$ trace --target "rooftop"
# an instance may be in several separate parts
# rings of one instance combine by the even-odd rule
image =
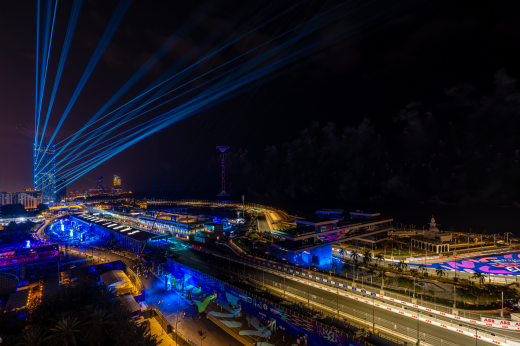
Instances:
[[[349,212],[350,215],[360,216],[371,217],[380,216],[380,213],[366,212],[361,211],[357,211],[355,212]]]
[[[368,230],[364,229],[352,229],[352,232],[350,232],[337,239],[328,239],[324,240],[319,238],[314,241],[314,243],[300,244],[289,239],[283,241],[277,242],[272,244],[272,246],[294,253],[298,253],[303,251],[321,247],[325,245],[329,245],[339,243],[341,243],[354,238],[367,236],[383,232],[389,230],[387,229]]]
[[[138,229],[129,226],[124,224],[121,224],[117,222],[109,221],[87,214],[82,214],[78,215],[73,215],[78,219],[93,224],[123,235],[126,237],[139,241],[139,242],[147,240],[157,235]]]
[[[364,227],[385,222],[390,222],[394,220],[392,218],[386,217],[377,216],[370,219],[371,220],[357,219],[347,220],[339,222],[335,219],[331,220],[324,219],[330,223],[338,223],[337,227],[333,227],[331,230],[321,231],[317,231],[313,229],[302,227],[298,228],[294,228],[282,230],[274,230],[272,233],[279,236],[288,238],[292,240],[298,238],[302,239],[312,237],[319,235],[324,235],[329,233],[333,233],[357,228]],[[319,218],[315,218],[319,220],[324,220]],[[297,222],[301,220],[296,220]]]
[[[342,209],[321,209],[316,212],[329,212],[338,213],[342,213],[345,211]]]
[[[327,219],[319,217],[310,217],[302,219],[297,219],[294,221],[298,224],[299,223],[307,225],[311,225],[318,226],[330,224],[338,223],[338,219]]]

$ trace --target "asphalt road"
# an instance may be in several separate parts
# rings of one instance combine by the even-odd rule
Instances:
[[[419,330],[432,336],[460,345],[471,345],[475,344],[476,339],[455,332],[431,325],[425,322],[419,322]],[[374,316],[399,324],[412,330],[417,330],[418,324],[416,320],[380,309],[375,309]],[[304,292],[308,291],[311,295],[315,295],[335,302],[338,298],[336,294],[331,293],[289,280],[285,280],[285,284]],[[339,303],[343,305],[357,310],[372,315],[372,306],[344,297],[339,297]],[[257,269],[246,266],[246,273],[259,281],[262,281],[262,271]],[[265,273],[265,279],[277,282],[283,284],[284,282],[283,278],[273,274]],[[228,268],[229,264],[225,259],[216,258],[213,262],[216,265],[224,268]],[[231,262],[231,268],[236,272],[243,272],[243,266],[237,263]],[[490,343],[479,340],[476,345],[481,346],[488,345]],[[199,253],[194,253],[196,257],[203,256]],[[189,260],[189,256],[184,256],[184,260]],[[386,304],[388,302],[380,300]]]

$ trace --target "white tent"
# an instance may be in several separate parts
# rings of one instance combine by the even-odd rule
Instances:
[[[121,290],[128,291],[134,287],[127,275],[121,270],[113,270],[100,275],[100,277],[103,283],[107,286],[115,289],[117,294]]]

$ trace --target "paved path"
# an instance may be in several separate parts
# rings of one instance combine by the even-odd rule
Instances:
[[[147,279],[141,278],[142,282],[146,289],[146,303],[151,307],[157,308],[175,329],[177,324],[178,331],[184,336],[198,345],[201,343],[201,335],[197,332],[202,331],[202,341],[203,345],[220,346],[239,346],[243,345],[205,317],[205,314],[201,314],[201,319],[198,319],[198,310],[197,305],[192,305],[186,297],[174,291],[166,291],[163,281],[152,275]],[[182,318],[185,311],[186,317]],[[160,306],[157,303],[162,302]]]

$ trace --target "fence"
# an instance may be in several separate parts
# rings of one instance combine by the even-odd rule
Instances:
[[[360,329],[369,327],[373,324],[376,328],[372,331],[381,337],[400,344],[404,340],[410,342],[410,339],[417,340],[417,337],[428,344],[433,345],[454,346],[458,345],[422,332],[401,325],[378,317],[372,319],[372,315],[343,305],[338,302],[332,301],[297,289],[262,277],[257,277],[253,275],[251,279],[260,286],[269,286],[284,292],[284,297],[287,298],[287,292],[301,300],[306,300],[316,306],[323,306],[333,310],[337,311],[337,315],[346,315],[349,319],[350,324]],[[238,272],[230,272],[245,279],[246,277]],[[287,306],[276,306],[283,310],[287,310]],[[352,317],[366,322],[353,321]],[[313,323],[324,326],[321,322],[313,321]],[[393,334],[397,334],[401,338],[396,338]],[[251,295],[248,291],[243,293]],[[275,306],[277,304],[269,303]],[[385,329],[381,331],[381,327]],[[309,318],[305,315],[304,318]],[[219,268],[226,270],[226,268]]]
[[[153,308],[142,312],[145,317],[148,313],[150,314],[150,318],[155,318],[162,328],[167,334],[171,333],[175,330],[176,335],[191,346],[200,346],[182,334],[178,332],[179,331],[170,324],[170,323],[157,308]]]
[[[427,300],[422,300],[420,304],[421,306],[446,313],[453,314],[467,318],[479,320],[483,317],[490,318],[500,318],[500,315],[489,313],[477,313],[444,305],[426,301]],[[363,282],[362,285],[377,291],[382,295],[401,300],[411,304],[416,304],[419,299],[386,290],[382,290],[379,286],[372,285],[368,282]],[[337,287],[333,284],[326,283],[332,278],[341,285],[345,285],[349,284],[349,281],[334,274],[328,275],[316,272],[312,272],[312,275],[322,280],[320,284],[328,285],[332,287]],[[262,261],[254,261],[254,265],[260,265],[276,269],[287,270],[287,268],[274,264],[270,264],[268,265]],[[465,273],[456,273],[459,279],[463,276],[471,277],[471,274]],[[354,274],[352,272],[347,276],[350,278],[350,285],[352,285],[354,281]],[[300,267],[291,267],[295,271],[300,270],[303,275],[304,269]],[[360,286],[359,280],[355,284],[356,286]],[[361,274],[362,280],[365,276]],[[510,281],[517,281],[516,277],[515,279]],[[250,261],[246,261],[247,264]]]
[[[434,318],[430,315],[429,319],[433,321],[438,322],[451,327],[463,330],[469,333],[474,333],[475,328],[462,327],[461,325],[448,322],[452,320],[445,320],[441,318]],[[479,330],[479,335],[504,342],[512,341],[520,344],[520,340],[503,336],[499,336],[497,337],[495,333],[489,333]],[[266,282],[273,287],[279,287],[286,292],[290,289],[294,289],[287,286],[284,287],[281,283],[277,283],[271,280],[266,280],[264,276],[257,278],[259,282]],[[314,300],[307,297],[307,292],[299,291],[297,295],[311,301],[316,302],[327,306],[331,303],[326,303],[326,298],[323,303],[318,300],[323,298],[310,295],[316,299]],[[324,276],[321,278],[325,280],[320,282],[320,284],[328,286],[332,288],[338,288],[338,286],[327,282],[328,278]],[[411,302],[411,298],[404,296],[394,294],[395,297],[404,301],[407,300],[414,305],[416,302]],[[440,310],[438,307],[436,310],[452,314],[452,308],[442,307],[446,310]],[[401,308],[401,305],[388,301],[382,301],[388,305],[392,305]],[[242,271],[239,267],[236,271],[232,270],[233,274],[241,275]],[[364,295],[355,291],[349,291],[349,293],[359,295],[360,297],[364,297]],[[248,262],[245,261],[232,260],[235,262],[244,264]],[[276,269],[282,269],[280,266],[272,265],[268,265]],[[386,296],[392,297],[392,294],[386,294],[389,292],[384,292]],[[464,313],[471,319],[469,312]],[[426,307],[428,307],[428,304],[420,304]],[[478,316],[483,316],[482,314],[478,314]],[[321,276],[317,275],[315,276],[319,277]],[[227,269],[227,267],[222,269]]]
[[[364,316],[365,320],[369,316],[373,316],[360,311],[329,300],[286,285],[270,280],[261,277],[253,276],[253,279],[259,283],[263,281],[265,285],[273,287],[283,291],[288,292],[311,302],[316,303],[337,311],[338,315],[341,313],[357,316]],[[430,320],[444,324],[451,327],[463,330],[471,334],[474,333],[475,328],[469,328],[463,327],[458,324],[453,323],[428,315]],[[509,341],[520,342],[520,340],[506,337],[500,337],[479,329],[479,335],[500,341],[506,343]],[[425,334],[423,340],[434,345],[454,345],[453,343]],[[409,328],[384,319],[379,319],[390,325],[394,326],[391,330],[396,330],[398,325],[401,331],[407,329],[407,333],[400,333],[409,336]],[[373,296],[360,295],[369,301]],[[388,306],[389,301],[381,301]],[[374,302],[382,302],[374,298],[373,297]],[[427,339],[431,340],[433,342],[428,342]],[[401,306],[397,304],[396,306]]]
[[[282,310],[294,316],[305,320],[309,320],[309,316],[297,312],[288,308],[287,306],[278,304],[270,301],[268,299],[259,296],[249,291],[244,290],[221,280],[215,278],[209,275],[191,267],[189,267],[191,270],[222,284],[253,298],[259,301],[266,303]],[[342,331],[339,330],[335,333],[345,338],[365,344],[367,346],[375,346],[368,342],[363,341],[348,335]],[[332,326],[313,320],[312,323],[324,329],[330,330]],[[184,264],[178,263],[183,266],[188,266]],[[394,340],[390,339],[388,340],[394,341],[395,337]],[[247,279],[244,276],[243,279]],[[207,265],[207,263],[204,264]]]

